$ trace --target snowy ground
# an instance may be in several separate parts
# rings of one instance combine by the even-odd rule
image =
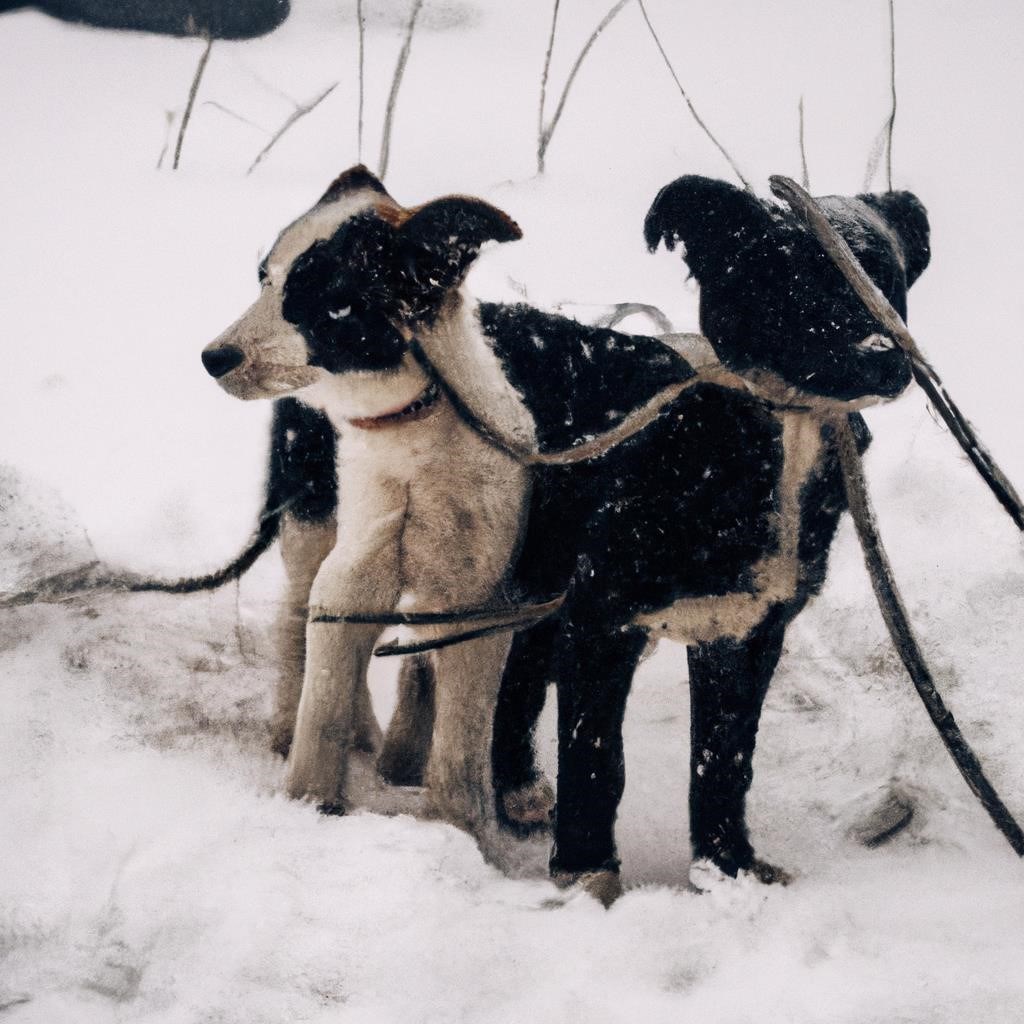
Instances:
[[[451,827],[367,812],[333,820],[286,800],[264,730],[273,670],[267,632],[281,580],[276,555],[267,556],[237,589],[189,597],[107,597],[0,612],[0,786],[0,1017],[13,1022],[650,1021],[1011,1024],[1024,1018],[1022,869],[957,776],[889,648],[847,523],[834,547],[829,587],[793,627],[762,725],[750,814],[759,849],[798,875],[785,891],[739,884],[703,897],[685,888],[687,717],[684,651],[666,644],[643,666],[627,716],[628,785],[618,828],[628,894],[608,913],[586,897],[554,909],[542,842],[507,844],[504,875]],[[178,173],[156,169],[169,109],[180,112],[201,43],[89,32],[26,11],[0,17],[0,280],[4,281],[0,389],[0,592],[94,558],[169,575],[217,565],[248,535],[259,500],[268,406],[232,402],[202,373],[197,352],[252,299],[258,254],[356,155],[354,2],[301,1],[279,33],[248,44],[215,44]],[[594,48],[552,143],[545,178],[532,176],[537,88],[551,5],[427,1],[399,104],[388,185],[409,204],[454,190],[488,196],[520,221],[526,238],[484,256],[470,283],[481,295],[527,294],[535,303],[653,301],[683,329],[696,328],[695,297],[675,257],[646,255],[639,225],[658,187],[685,171],[727,176],[728,169],[689,119],[635,9],[627,7]],[[1016,3],[943,4],[898,0],[899,90],[895,184],[917,190],[932,214],[934,263],[911,294],[912,327],[1013,479],[1024,481],[1019,415],[1022,122],[1019,69],[1024,23]],[[870,484],[905,595],[943,690],[1009,806],[1024,817],[1024,704],[1019,695],[1024,562],[1020,539],[915,393],[871,415]],[[799,173],[795,105],[804,94],[811,184],[818,193],[859,191],[872,143],[888,112],[885,3],[680,5],[651,0],[647,4],[694,102],[762,193],[769,172]],[[369,1],[366,160],[375,162],[383,107],[407,7]],[[549,93],[554,97],[605,1],[564,0]],[[915,806],[910,828],[873,851],[855,841],[856,826],[890,792]],[[274,130],[292,109],[338,79],[339,87],[246,178],[267,135],[204,100]],[[394,684],[381,670],[373,691],[386,718]],[[541,756],[553,761],[552,721],[546,718]],[[386,799],[364,776],[362,790],[374,807]]]

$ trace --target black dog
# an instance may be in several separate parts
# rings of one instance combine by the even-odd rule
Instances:
[[[648,247],[683,242],[687,264],[699,283],[701,328],[723,362],[755,383],[763,399],[708,385],[689,390],[646,431],[599,459],[582,466],[537,471],[519,575],[541,593],[569,585],[570,598],[560,618],[517,636],[502,683],[495,725],[494,778],[499,803],[539,784],[533,764],[532,731],[548,679],[558,683],[559,765],[553,872],[588,877],[597,892],[614,895],[617,869],[612,825],[625,780],[621,728],[632,673],[648,639],[662,631],[687,641],[692,712],[690,815],[694,858],[709,860],[728,876],[747,869],[766,882],[785,876],[754,856],[743,816],[761,705],[780,654],[786,626],[824,582],[829,546],[845,501],[829,419],[839,411],[898,394],[910,380],[909,362],[871,317],[815,240],[791,213],[722,182],[686,176],[661,190],[645,221]],[[910,193],[820,200],[831,219],[890,302],[905,317],[907,289],[929,262],[928,224],[924,208]],[[562,351],[574,347],[564,328],[549,331],[560,339],[543,350],[553,365],[533,371],[538,400],[547,401]],[[540,313],[490,312],[493,336],[539,334]],[[867,427],[856,413],[849,417],[863,449],[868,441]],[[619,386],[610,367],[610,391]]]

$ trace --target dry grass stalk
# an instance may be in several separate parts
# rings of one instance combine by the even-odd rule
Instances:
[[[266,145],[257,155],[247,170],[246,175],[250,175],[256,167],[269,153],[281,138],[294,124],[313,110],[337,87],[339,83],[335,82],[321,93],[313,100],[306,104],[298,105],[281,126],[272,136]]]
[[[700,116],[684,88],[670,60],[652,23],[645,6],[643,0],[637,0],[642,14],[651,35],[682,97],[695,121],[709,139],[722,155],[747,191],[754,192],[751,186],[730,155],[718,140]]]
[[[378,177],[383,180],[386,174],[389,162],[392,129],[399,91],[411,50],[413,36],[417,19],[425,0],[413,0],[406,33],[396,66],[388,99],[385,116],[380,157],[378,164]]]
[[[173,170],[177,170],[179,166],[181,153],[185,135],[201,80],[203,76],[209,58],[213,43],[212,37],[207,36],[206,45],[198,63],[192,82],[177,139],[172,167]]]
[[[544,92],[542,86],[541,113],[541,121],[538,140],[537,163],[539,173],[543,173],[546,154],[556,127],[562,116],[570,90],[587,55],[598,38],[623,8],[630,0],[618,0],[599,23],[585,44],[573,65],[567,78],[553,116],[547,126],[543,125]],[[554,43],[555,20],[553,19],[548,55],[550,60],[550,50]],[[549,61],[545,63],[544,81],[545,87]],[[554,17],[557,17],[557,3]]]

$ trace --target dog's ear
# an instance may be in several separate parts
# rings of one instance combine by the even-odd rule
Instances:
[[[644,234],[649,250],[654,252],[662,241],[671,251],[680,241],[685,248],[684,260],[699,283],[706,274],[718,272],[723,262],[757,236],[766,234],[771,228],[772,222],[768,206],[751,193],[723,181],[692,175],[680,178],[660,190],[645,219]]]
[[[460,196],[451,196],[436,200],[416,210],[398,227],[398,241],[409,271],[422,287],[445,290],[458,284],[484,244],[489,241],[506,242],[522,238],[521,229],[507,214],[482,200]]]
[[[930,228],[926,209],[913,193],[906,191],[898,191],[879,194],[864,194],[857,197],[881,216],[899,238],[905,266],[906,286],[910,287],[927,267],[930,260]]]
[[[357,164],[341,173],[329,186],[317,205],[333,202],[351,192],[370,190],[387,197],[391,198],[382,182],[362,164]]]

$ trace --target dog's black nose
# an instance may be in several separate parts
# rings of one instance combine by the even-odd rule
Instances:
[[[226,374],[241,364],[245,357],[241,349],[231,345],[224,345],[217,348],[204,350],[201,356],[204,367],[211,376],[218,378]]]

